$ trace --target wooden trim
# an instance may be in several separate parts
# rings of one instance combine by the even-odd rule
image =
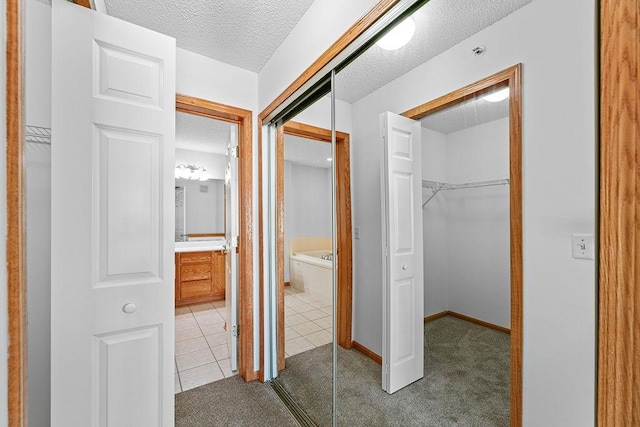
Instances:
[[[227,235],[224,233],[189,233],[187,236],[191,238],[214,237],[224,237]]]
[[[413,119],[418,119],[448,107],[463,102],[473,96],[484,93],[495,88],[508,85],[510,89],[509,108],[509,117],[510,191],[510,244],[511,280],[511,329],[510,384],[510,411],[511,427],[522,426],[522,388],[523,326],[523,281],[522,258],[522,128],[521,81],[522,67],[520,63],[507,69],[426,103],[406,111],[403,115]]]
[[[376,5],[353,25],[323,53],[293,82],[275,99],[259,114],[260,125],[262,125],[264,119],[283,103],[317,73],[339,54],[350,44],[390,10],[394,6],[400,1],[398,0],[380,0]]]
[[[23,146],[23,134],[24,130],[23,113],[24,88],[23,83],[23,41],[21,35],[22,21],[21,0],[6,0],[6,7],[6,130],[7,149],[6,147],[7,235],[6,246],[7,268],[8,356],[8,426],[26,426],[26,366],[26,321],[25,232]]]
[[[284,199],[284,126],[277,127],[276,146],[276,195],[277,199],[276,206],[276,233],[277,237],[276,246],[277,272],[277,284],[284,284],[284,212],[285,212]],[[285,369],[285,325],[284,286],[278,286],[277,293],[277,305],[278,309],[277,316],[277,367],[278,371]]]
[[[424,317],[424,323],[428,323],[446,316],[450,314],[451,313],[447,310],[440,312],[435,314]]]
[[[284,128],[285,134],[304,138],[324,142],[331,142],[331,130],[293,121],[290,121],[284,124]],[[336,140],[340,141],[349,140],[349,134],[344,132],[336,131]]]
[[[489,328],[503,333],[510,334],[510,329],[491,323],[475,318],[468,316],[455,312],[448,310],[432,315],[428,316],[423,319],[425,324],[444,317],[449,316],[455,317],[465,321]]]
[[[242,332],[239,339],[239,374],[247,381],[258,379],[259,372],[253,370],[254,350],[253,339],[254,335],[253,314],[253,235],[252,220],[253,216],[252,171],[252,115],[251,111],[185,95],[176,94],[176,111],[184,112],[238,124],[239,168],[238,174],[239,214],[239,279],[239,323]]]
[[[466,101],[472,98],[480,96],[485,93],[500,87],[507,87],[510,76],[513,72],[513,67],[497,73],[477,82],[471,84],[423,104],[406,111],[401,115],[417,120],[441,110]]]
[[[92,6],[90,0],[73,0],[74,3],[81,6],[91,9],[92,9]]]
[[[338,276],[337,331],[338,344],[344,348],[351,348],[352,322],[352,240],[351,207],[350,160],[349,134],[342,132],[336,132],[336,152],[337,186],[336,198],[337,212],[337,229]],[[277,129],[277,184],[276,219],[277,239],[278,283],[284,283],[284,135],[292,135],[327,143],[331,143],[331,130],[290,121]],[[278,340],[278,370],[285,369],[284,334],[284,286],[279,286],[278,293],[278,316],[277,320]]]
[[[356,350],[360,352],[371,359],[377,363],[381,365],[382,363],[382,357],[361,344],[355,341],[352,341],[351,346]]]
[[[472,323],[501,332],[508,334],[511,333],[510,329],[491,323],[452,311],[448,311],[447,315]]]
[[[520,64],[511,68],[508,77],[510,92],[509,110],[510,142],[510,225],[511,306],[510,391],[510,423],[512,427],[518,427],[522,425],[522,397],[523,389],[522,376],[523,354],[523,260],[522,185],[522,66]]]
[[[287,286],[291,286],[291,284],[288,280],[287,282],[284,282],[284,286],[287,287]]]
[[[598,425],[604,427],[640,425],[640,191],[640,9],[636,0],[603,0],[600,4],[601,31],[600,78],[600,216],[599,285],[598,372],[597,415]]]

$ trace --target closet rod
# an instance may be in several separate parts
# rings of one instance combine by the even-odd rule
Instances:
[[[43,127],[34,126],[26,125],[25,140],[27,143],[46,144],[48,145],[51,144],[51,129]]]
[[[428,199],[422,205],[423,208],[439,191],[465,189],[483,187],[501,185],[509,185],[509,179],[498,179],[496,180],[491,180],[472,182],[456,184],[446,183],[436,181],[424,180],[422,182],[422,187],[431,189],[432,193]]]

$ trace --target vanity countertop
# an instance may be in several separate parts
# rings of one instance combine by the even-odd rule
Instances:
[[[209,240],[210,241],[195,241],[179,242],[175,242],[175,252],[189,252],[212,251],[217,251],[224,250],[225,240],[217,240],[213,241]]]

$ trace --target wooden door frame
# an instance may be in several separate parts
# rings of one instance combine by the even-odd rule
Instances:
[[[508,86],[510,90],[509,105],[509,147],[510,235],[511,291],[510,376],[510,426],[520,426],[522,422],[522,368],[523,346],[523,271],[522,248],[522,104],[521,84],[522,65],[518,64],[500,72],[404,112],[403,116],[416,120],[436,112],[482,95],[497,88]]]
[[[241,332],[239,336],[238,369],[239,374],[246,382],[258,379],[259,373],[253,369],[254,351],[253,339],[254,335],[253,314],[253,233],[252,225],[253,207],[252,178],[252,112],[250,111],[186,95],[176,94],[176,112],[183,112],[237,124],[238,128],[238,186],[239,204],[238,209],[239,221],[238,264],[239,275],[238,280],[238,322]]]
[[[600,149],[599,288],[598,372],[597,395],[597,421],[599,426],[605,427],[640,425],[640,185],[640,9],[637,0],[602,0],[600,18],[601,43],[600,56]]]
[[[27,422],[26,405],[27,366],[26,317],[26,230],[25,211],[26,195],[24,189],[24,178],[25,170],[23,162],[24,124],[24,62],[22,30],[23,26],[22,0],[6,0],[6,6],[6,85],[6,191],[7,237],[6,243],[8,332],[7,391],[8,426],[26,426]]]
[[[344,348],[352,348],[352,229],[351,206],[350,163],[350,145],[349,134],[342,132],[336,132],[336,176],[337,240],[336,244],[337,250],[338,277],[337,290],[337,326],[336,337],[340,346]],[[278,128],[276,142],[276,186],[276,216],[278,288],[277,339],[278,371],[285,368],[284,258],[284,190],[284,136],[288,135],[300,137],[331,144],[331,130],[290,121]]]

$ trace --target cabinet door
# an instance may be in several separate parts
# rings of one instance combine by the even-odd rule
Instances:
[[[222,251],[218,251],[213,253],[213,292],[216,296],[220,295],[224,300],[225,290],[225,282],[226,278],[225,269],[225,253]]]

